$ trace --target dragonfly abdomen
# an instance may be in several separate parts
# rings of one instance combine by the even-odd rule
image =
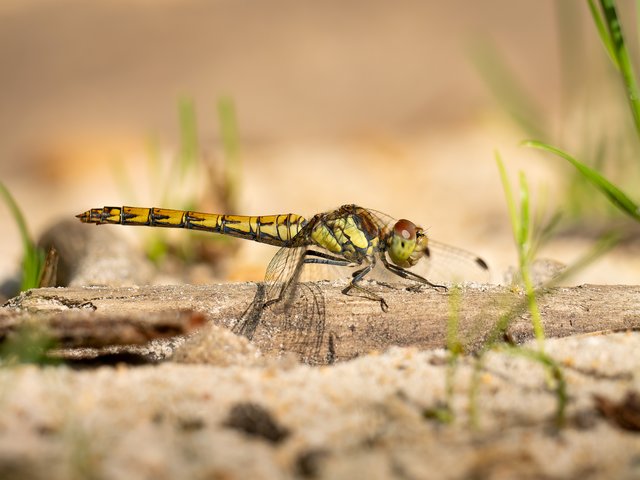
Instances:
[[[223,234],[278,246],[285,246],[306,225],[306,219],[296,214],[290,214],[258,216],[223,215],[171,209],[130,207],[106,207],[89,210],[77,216],[83,223],[133,225],[172,228],[181,228],[205,231]]]

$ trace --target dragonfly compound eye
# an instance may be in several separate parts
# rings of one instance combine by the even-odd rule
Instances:
[[[405,219],[400,219],[394,226],[393,231],[388,240],[388,252],[390,257],[394,264],[401,267],[409,267],[416,263],[413,260],[412,255],[416,247],[416,234],[419,229],[415,224]]]

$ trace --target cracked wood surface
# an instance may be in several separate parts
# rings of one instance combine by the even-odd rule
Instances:
[[[108,312],[97,312],[88,305],[77,304],[79,306],[63,310],[49,309],[23,311],[19,309],[5,308],[0,310],[0,341],[5,340],[24,326],[38,328],[54,341],[57,347],[66,348],[98,348],[116,345],[143,345],[154,339],[165,339],[188,334],[205,324],[205,316],[189,310],[177,310],[159,311],[149,316],[139,314]]]
[[[25,321],[38,322],[44,325],[63,346],[100,346],[118,344],[139,344],[154,338],[185,334],[203,323],[202,317],[250,338],[264,354],[294,352],[306,363],[320,364],[349,359],[374,351],[384,350],[393,345],[433,348],[446,346],[447,327],[454,304],[458,304],[459,336],[469,351],[480,347],[502,314],[522,303],[525,295],[501,286],[470,286],[462,288],[458,296],[429,289],[413,292],[400,288],[388,288],[371,282],[370,288],[384,296],[390,308],[383,313],[378,303],[340,293],[341,285],[330,282],[303,283],[297,300],[285,314],[279,307],[249,309],[260,284],[244,283],[211,285],[147,286],[127,288],[96,287],[46,288],[29,291],[7,302],[0,316],[0,334],[5,335]],[[538,300],[547,337],[557,337],[602,331],[640,329],[640,286],[585,286],[553,288]],[[509,337],[519,343],[533,337],[528,313],[523,309],[508,328]]]

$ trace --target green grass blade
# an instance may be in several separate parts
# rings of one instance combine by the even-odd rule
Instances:
[[[609,57],[616,68],[620,71],[620,67],[613,42],[610,35],[609,31],[606,26],[603,18],[593,0],[588,0],[588,3],[591,14],[601,40],[606,50]]]
[[[534,291],[536,298],[540,298],[550,293],[552,288],[563,282],[585,268],[589,265],[612,249],[620,240],[620,236],[614,233],[601,237],[592,248],[576,261],[568,266],[557,275]],[[524,298],[512,306],[508,311],[503,314],[487,336],[480,353],[486,352],[502,339],[504,334],[511,323],[517,318],[525,313],[528,308],[529,298]]]
[[[29,234],[25,219],[14,198],[4,184],[0,181],[0,193],[9,209],[12,216],[18,227],[23,246],[23,251],[26,252],[33,248],[33,243]]]
[[[499,320],[493,327],[486,338],[482,347],[476,354],[476,359],[469,392],[469,416],[472,427],[477,428],[479,423],[478,397],[480,386],[480,375],[484,368],[485,354],[503,340],[509,326],[514,320],[524,314],[529,306],[529,297],[516,302],[507,312],[500,316]],[[621,238],[615,234],[609,234],[601,238],[592,249],[568,267],[558,275],[535,290],[535,297],[540,298],[551,293],[551,288],[561,283],[599,258],[614,247]],[[552,370],[552,377],[559,382],[556,389],[558,401],[557,419],[559,424],[563,422],[566,403],[566,387],[562,378],[557,374],[562,372],[555,369],[553,362],[548,361],[549,357],[542,351],[536,351],[528,350],[525,355],[535,356],[540,361],[547,364]],[[517,346],[514,350],[518,350]]]
[[[552,153],[568,161],[590,182],[599,190],[618,208],[636,220],[640,222],[640,207],[635,203],[621,190],[595,170],[580,162],[567,153],[557,148],[542,142],[533,140],[527,140],[522,143],[523,146],[535,148]]]
[[[462,299],[462,294],[459,287],[455,286],[450,290],[449,312],[449,316],[447,324],[447,348],[452,356],[457,356],[463,353],[464,349],[462,342],[459,336],[460,307]]]
[[[45,261],[45,253],[34,245],[25,255],[22,262],[23,276],[21,286],[21,292],[32,288],[36,288],[40,286],[41,273],[42,273]]]
[[[615,0],[600,0],[600,4],[604,13],[604,17],[608,31],[611,46],[605,45],[607,49],[612,48],[615,56],[615,63],[621,73],[627,91],[629,104],[631,109],[637,133],[640,137],[640,91],[637,84],[633,68],[625,42],[619,19],[617,13]]]
[[[38,287],[40,276],[44,262],[45,257],[44,252],[35,245],[30,236],[25,219],[17,203],[9,191],[4,184],[0,181],[0,193],[9,209],[12,216],[18,227],[22,242],[23,247],[22,276],[21,290],[26,290]]]
[[[495,151],[495,157],[501,180],[505,194],[508,210],[514,238],[518,239],[519,223],[517,211],[507,174],[499,152]]]
[[[530,198],[528,185],[524,173],[520,171],[520,218],[518,236],[516,240],[523,250],[523,253],[527,251],[529,240],[531,219],[530,212]]]
[[[511,191],[505,168],[498,153],[496,158],[509,210],[515,244],[517,249],[519,262],[519,273],[524,285],[532,322],[533,330],[542,350],[544,338],[544,331],[539,310],[537,304],[534,289],[529,270],[529,263],[532,258],[531,243],[530,239],[531,231],[530,198],[528,185],[524,173],[520,173],[520,208],[518,213]]]
[[[20,208],[7,187],[5,187],[4,183],[0,182],[0,193],[12,216],[18,226],[18,230],[20,233],[20,237],[22,241],[22,250],[26,253],[33,247],[33,243],[29,234],[29,230],[27,228],[27,224]]]

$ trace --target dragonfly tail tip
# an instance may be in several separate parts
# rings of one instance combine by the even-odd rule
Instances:
[[[482,258],[478,257],[477,257],[475,261],[483,270],[489,270],[489,266],[488,265]]]
[[[90,210],[76,215],[74,216],[79,219],[82,223],[90,223],[91,221],[91,212]]]

